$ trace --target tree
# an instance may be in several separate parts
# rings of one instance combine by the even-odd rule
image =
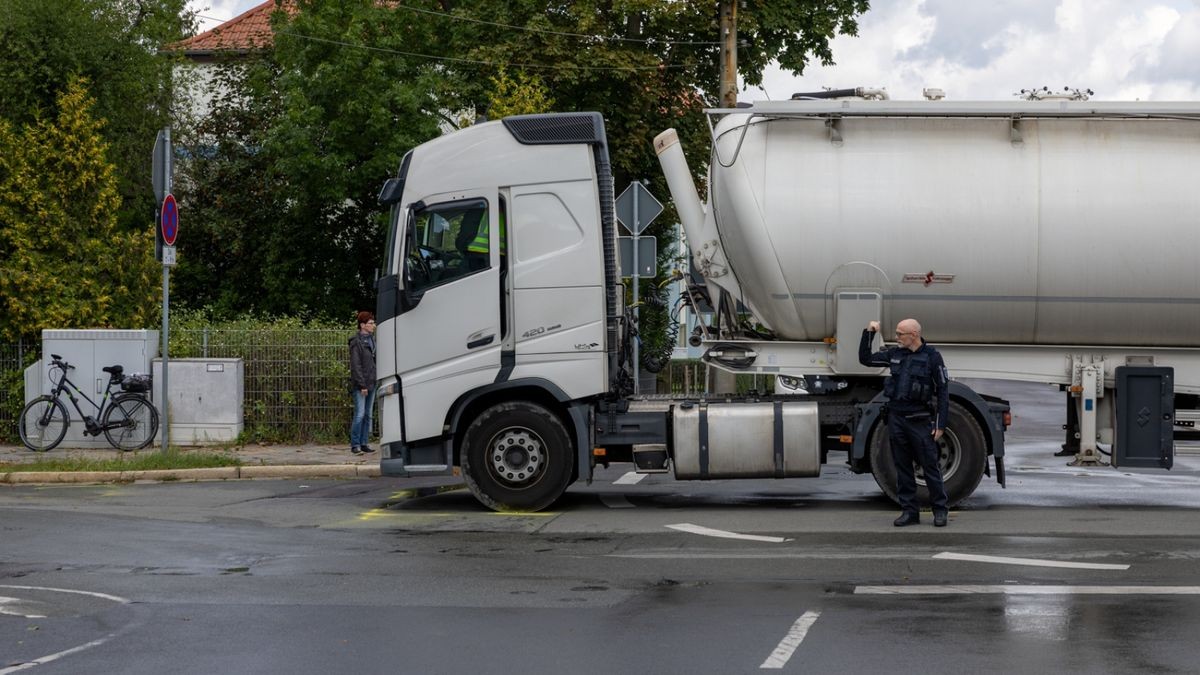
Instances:
[[[147,227],[138,232],[122,232],[117,225],[117,210],[120,204],[113,165],[106,160],[107,145],[102,138],[102,123],[92,116],[93,102],[82,79],[71,80],[58,98],[55,118],[26,125],[18,131],[9,122],[0,119],[0,224],[0,304],[0,338],[14,341],[21,336],[37,335],[44,328],[104,327],[139,328],[151,325],[158,299],[153,250],[153,232]]]
[[[267,134],[264,147],[287,190],[286,210],[279,219],[276,244],[265,251],[263,288],[278,312],[308,309],[324,316],[346,316],[351,309],[374,307],[372,281],[382,256],[385,215],[376,201],[382,181],[395,174],[405,151],[439,134],[438,106],[432,96],[439,75],[422,63],[399,57],[389,51],[419,45],[429,38],[416,26],[398,24],[386,4],[369,0],[350,0],[340,3],[300,0],[294,17],[278,11],[273,17],[276,34],[275,58],[280,65],[279,91],[280,113]]]
[[[75,77],[85,77],[96,100],[93,115],[107,121],[103,131],[116,172],[121,228],[127,230],[149,228],[155,201],[150,183],[151,155],[156,132],[170,122],[172,59],[157,52],[160,47],[194,32],[194,14],[185,9],[185,0],[0,0],[0,116],[18,127],[53,113],[57,100]]]
[[[488,92],[487,108],[490,114],[497,119],[513,115],[553,112],[554,108],[554,101],[540,77],[522,71],[511,77],[506,70],[501,68],[496,76],[491,78],[492,89]]]
[[[210,70],[209,88],[213,93],[206,116],[195,125],[182,127],[172,139],[185,157],[176,162],[176,182],[174,190],[187,217],[187,235],[179,240],[179,261],[172,278],[173,304],[196,309],[207,308],[218,320],[244,314],[281,314],[289,309],[263,291],[265,270],[260,264],[276,246],[293,255],[303,255],[304,245],[275,239],[287,199],[285,188],[273,167],[273,160],[263,149],[267,135],[278,116],[279,104],[276,86],[279,70],[269,54],[226,60]]]

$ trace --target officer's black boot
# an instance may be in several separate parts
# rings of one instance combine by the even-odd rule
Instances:
[[[901,514],[901,516],[894,520],[894,526],[901,527],[919,524],[920,521],[919,514],[906,511]]]

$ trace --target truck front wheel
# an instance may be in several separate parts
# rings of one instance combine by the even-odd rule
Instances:
[[[480,502],[497,511],[538,511],[552,504],[567,489],[572,473],[573,449],[569,434],[558,417],[540,405],[524,401],[499,404],[486,409],[469,425],[463,439],[460,461],[463,476],[469,488]]]
[[[950,507],[971,495],[981,481],[986,460],[987,447],[983,432],[975,418],[959,403],[951,400],[946,431],[938,442],[939,462]],[[891,454],[886,421],[882,419],[873,429],[869,443],[872,473],[879,487],[893,502],[897,499],[895,466]],[[921,468],[916,466],[917,500],[924,507],[930,503],[929,492]]]

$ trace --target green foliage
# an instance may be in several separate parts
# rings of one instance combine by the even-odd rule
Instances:
[[[185,9],[185,0],[0,0],[0,114],[17,128],[54,114],[57,98],[67,90],[69,83],[80,77],[86,79],[96,100],[93,115],[108,122],[102,136],[110,148],[109,156],[115,167],[120,230],[139,230],[147,228],[155,204],[150,181],[152,149],[157,130],[169,124],[172,97],[171,78],[173,59],[158,52],[158,48],[194,32],[194,14]]]
[[[136,471],[230,467],[242,465],[242,460],[228,454],[203,451],[182,451],[174,449],[166,453],[157,448],[123,454],[115,458],[100,458],[84,456],[74,456],[17,463],[0,463],[0,474],[8,472],[44,472],[117,471],[129,472]]]
[[[375,305],[372,283],[384,242],[384,215],[376,199],[383,180],[395,173],[406,150],[438,134],[437,104],[432,95],[439,75],[424,62],[416,62],[374,49],[408,49],[432,37],[422,34],[418,26],[398,21],[389,3],[361,0],[333,3],[304,0],[297,2],[300,11],[290,19],[279,11],[273,18],[277,30],[275,56],[282,69],[278,84],[281,112],[267,135],[264,149],[287,188],[286,209],[278,216],[279,235],[292,244],[264,262],[262,292],[279,299],[267,311],[288,312],[306,309],[328,317],[343,315],[348,310]]]
[[[555,109],[553,99],[540,77],[523,72],[517,72],[515,76],[510,76],[506,70],[501,68],[496,76],[491,78],[492,88],[488,95],[488,109],[491,115],[499,119],[507,116],[551,112]]]
[[[137,232],[121,232],[117,226],[118,197],[113,167],[106,159],[107,145],[101,138],[102,123],[91,116],[92,103],[83,81],[75,79],[58,98],[56,117],[27,125],[18,132],[0,120],[0,243],[0,339],[14,342],[21,336],[38,335],[43,328],[142,327],[150,324],[158,297],[153,254],[153,234],[147,228]]]
[[[273,168],[273,158],[263,151],[265,139],[278,115],[279,101],[274,85],[279,68],[267,55],[223,63],[207,70],[212,96],[208,113],[196,126],[183,128],[173,139],[178,147],[187,149],[189,157],[176,163],[177,179],[175,191],[187,220],[186,234],[178,239],[179,263],[172,276],[172,303],[184,307],[207,307],[215,317],[231,317],[242,313],[287,312],[291,301],[266,291],[264,280],[278,258],[302,256],[308,239],[286,240],[292,229],[281,227],[285,215],[286,187]],[[281,282],[271,282],[271,288],[279,287]],[[322,278],[315,270],[310,276]]]

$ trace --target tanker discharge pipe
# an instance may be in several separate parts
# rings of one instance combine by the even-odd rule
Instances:
[[[701,231],[705,217],[705,210],[699,198],[684,154],[675,129],[668,129],[654,138],[654,147],[666,178],[669,189],[690,246],[695,246],[704,241]]]

